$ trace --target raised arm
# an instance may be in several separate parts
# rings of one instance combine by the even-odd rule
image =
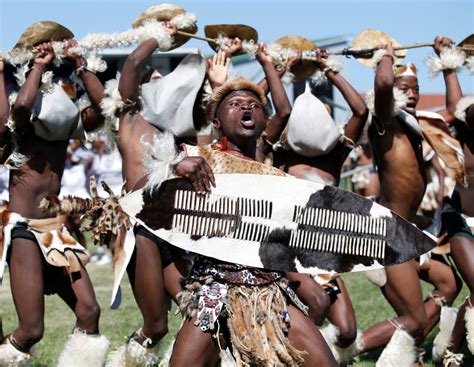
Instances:
[[[263,68],[272,98],[273,104],[275,109],[275,113],[271,118],[264,132],[269,143],[276,143],[279,139],[281,134],[285,128],[292,109],[291,105],[279,76],[273,64],[273,61],[271,57],[265,53],[265,46],[261,43],[258,47],[257,55],[257,59]]]
[[[462,97],[462,92],[457,75],[456,69],[443,69],[443,76],[445,81],[446,91],[446,106],[451,115],[453,116],[456,110],[456,106],[459,101]],[[437,36],[434,41],[434,46],[433,46],[435,53],[439,56],[444,49],[448,48],[453,46],[453,42],[451,39],[441,36]],[[450,123],[454,122],[454,117],[451,121],[446,121]]]
[[[48,42],[35,47],[35,50],[38,51],[40,56],[35,59],[33,67],[31,69],[25,82],[19,91],[12,111],[13,119],[15,122],[16,131],[21,131],[27,127],[30,122],[31,115],[38,91],[41,84],[41,80],[43,73],[55,58],[55,56],[52,45]]]
[[[393,92],[394,83],[395,79],[393,69],[393,63],[394,61],[392,45],[388,44],[386,47],[386,53],[378,65],[376,71],[374,87],[375,98],[374,105],[376,118],[378,122],[383,124],[391,122],[394,101]]]
[[[9,115],[9,104],[8,97],[6,93],[6,88],[4,74],[4,61],[0,57],[0,146],[2,146],[6,143],[5,138],[8,132],[8,128],[6,125]]]
[[[326,70],[326,76],[341,93],[348,104],[352,112],[352,115],[345,127],[345,136],[355,142],[360,138],[368,116],[368,110],[363,99],[356,90],[352,87],[350,83],[337,72],[334,71],[329,68],[326,62],[327,58],[327,51],[322,49],[316,49],[316,64],[319,69],[323,71]]]
[[[123,101],[127,103],[137,103],[139,96],[140,74],[140,68],[159,46],[157,39],[151,37],[150,39],[142,43],[129,55],[125,61],[119,83],[119,91]],[[168,22],[166,23],[169,30],[169,33],[172,37],[176,32],[176,26]]]
[[[100,103],[104,96],[104,88],[101,82],[95,74],[95,73],[87,69],[87,64],[84,57],[69,53],[69,48],[77,46],[77,42],[73,39],[65,41],[65,52],[66,56],[73,64],[79,77],[82,81],[86,92],[91,102],[91,106],[83,110],[81,115],[83,126],[86,131],[92,131],[100,127],[104,123],[104,118],[101,112]]]

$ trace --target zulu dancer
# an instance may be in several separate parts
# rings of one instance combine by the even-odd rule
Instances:
[[[450,242],[450,254],[461,276],[469,288],[470,294],[458,310],[451,308],[446,310],[441,316],[440,332],[434,341],[433,356],[434,360],[438,361],[442,359],[445,366],[461,366],[463,361],[463,355],[459,353],[466,334],[469,350],[474,353],[474,255],[474,237],[470,227],[474,226],[474,174],[474,100],[472,96],[463,97],[454,65],[446,66],[441,69],[443,74],[446,85],[446,104],[449,112],[457,118],[452,125],[455,131],[455,136],[461,143],[463,148],[467,175],[467,187],[457,185],[452,197],[446,202],[441,215],[442,225],[441,234],[447,233],[445,240]],[[453,46],[452,40],[438,35],[434,42],[434,49],[437,55],[432,57],[436,63],[444,64],[447,58],[453,59],[459,52]]]
[[[375,81],[373,119],[369,128],[369,136],[379,174],[381,191],[379,203],[396,212],[407,220],[413,221],[427,185],[421,147],[422,136],[429,136],[420,132],[423,122],[433,120],[440,121],[444,125],[443,119],[438,114],[423,114],[415,110],[419,97],[419,89],[415,66],[411,64],[400,66],[394,73],[393,68],[394,55],[390,43],[386,48],[377,67]],[[391,365],[409,366],[416,361],[416,348],[438,321],[441,305],[451,304],[458,292],[455,276],[451,268],[441,261],[432,261],[428,269],[423,269],[414,261],[385,268],[386,279],[381,282],[383,293],[396,312],[397,317],[373,326],[364,332],[362,340],[363,346],[362,351],[367,351],[388,344],[376,364],[380,366]],[[435,285],[435,289],[423,306],[421,289],[417,274],[420,278]],[[398,107],[402,98],[407,99],[405,107]],[[435,149],[437,142],[429,141]],[[406,353],[398,353],[401,347]],[[446,138],[452,138],[447,133]]]
[[[144,159],[149,149],[153,150],[154,140],[163,131],[170,131],[179,138],[194,138],[199,127],[197,122],[202,121],[200,114],[199,98],[206,70],[205,60],[199,55],[188,55],[173,72],[163,77],[155,73],[151,74],[150,79],[140,85],[140,68],[160,45],[156,38],[151,38],[143,43],[127,57],[124,65],[118,88],[121,96],[119,118],[120,120],[117,145],[123,159],[123,175],[127,191],[132,191],[143,187],[143,178],[149,172]],[[158,343],[167,332],[167,304],[165,300],[165,291],[175,300],[181,289],[179,280],[186,271],[174,255],[170,246],[140,225],[134,227],[135,247],[127,269],[134,295],[144,319],[143,327],[133,333],[128,341],[111,359],[109,365],[135,364],[156,363],[158,356]],[[173,37],[176,32],[176,26],[168,22],[168,37]],[[158,10],[145,12],[147,17],[161,19]],[[174,12],[182,8],[169,4]],[[173,47],[180,46],[174,42]],[[143,103],[139,107],[139,99]],[[175,104],[178,99],[181,103]]]
[[[173,262],[172,254],[169,245],[140,226],[135,226],[134,231],[135,243],[133,254],[127,267],[127,271],[135,298],[143,317],[143,326],[132,334],[127,343],[114,354],[108,364],[112,366],[149,364],[158,362],[158,343],[167,332],[167,316],[168,308],[165,296],[165,291],[174,299],[180,290],[179,281],[181,275]],[[120,93],[121,101],[126,101],[118,112],[119,122],[119,127],[117,139],[117,147],[123,159],[123,176],[126,190],[131,191],[137,188],[137,182],[147,174],[144,165],[144,157],[149,145],[152,141],[154,134],[160,133],[157,127],[151,124],[150,120],[143,117],[138,104],[140,96],[140,68],[160,45],[157,38],[151,38],[138,46],[127,58],[124,65],[118,87]],[[146,83],[149,87],[161,82],[161,76],[155,72]],[[172,37],[176,31],[176,26],[166,23],[168,37]],[[115,257],[121,252],[120,244],[124,237],[122,232],[121,240],[117,240],[118,245],[116,251]],[[103,106],[108,103],[104,98]]]
[[[309,53],[316,55],[316,65],[341,92],[348,104],[352,112],[352,116],[345,127],[345,132],[342,136],[323,104],[307,92],[296,101],[290,120],[279,144],[284,149],[277,149],[273,154],[275,166],[298,178],[310,180],[329,185],[338,185],[342,165],[354,146],[354,142],[359,140],[368,116],[368,111],[363,100],[357,92],[339,73],[335,66],[329,67],[331,63],[327,63],[327,54],[325,50],[317,49]],[[333,332],[338,335],[327,335],[326,339],[336,343],[332,349],[338,362],[349,362],[344,355],[344,349],[348,347],[355,341],[357,332],[355,314],[346,288],[343,281],[340,277],[322,277],[317,275],[313,278],[305,274],[289,273],[287,278],[299,285],[296,292],[310,308],[310,315],[319,327],[326,316],[336,326],[337,331],[329,327],[322,329],[323,334]],[[315,280],[320,282],[328,293],[327,301],[331,303],[330,308],[326,311],[320,308],[319,298],[320,288]],[[275,146],[272,140],[264,139],[269,144]],[[329,131],[325,130],[324,135],[320,133],[321,129],[332,129]],[[310,131],[320,135],[315,138]],[[316,127],[316,123],[322,124],[321,128]],[[303,52],[303,62],[305,56],[308,52]]]
[[[185,290],[181,296],[180,306],[186,317],[176,339],[170,366],[202,366],[213,365],[218,362],[221,343],[220,330],[230,337],[234,356],[238,364],[291,365],[337,365],[313,322],[292,304],[288,304],[286,294],[292,294],[280,272],[273,272],[226,263],[202,256],[197,256]],[[262,89],[245,79],[238,78],[224,84],[214,92],[208,105],[208,118],[222,135],[221,143],[213,148],[185,148],[190,156],[176,166],[176,174],[189,178],[198,192],[208,192],[214,179],[207,163],[196,165],[204,159],[193,156],[193,152],[207,155],[216,173],[223,169],[228,173],[239,171],[239,166],[247,163],[257,165],[263,174],[284,175],[281,171],[254,162],[257,142],[267,123],[268,117],[264,108],[266,99]],[[276,110],[273,120],[287,119],[290,111],[289,102],[271,60],[260,46],[257,58],[263,67],[269,84]],[[280,315],[289,315],[291,327],[286,322]],[[270,296],[274,300],[267,305],[256,300],[270,300]],[[199,303],[197,315],[193,310],[195,302]],[[247,311],[254,307],[258,309],[257,314]],[[221,159],[232,163],[218,165]],[[258,322],[259,315],[266,316]],[[294,296],[294,303],[301,304]]]
[[[9,104],[8,97],[6,91],[5,79],[4,74],[4,70],[5,64],[2,58],[0,58],[0,144],[2,151],[0,152],[2,161],[4,160],[3,155],[4,155],[8,137],[8,132],[7,123],[9,115]],[[2,315],[0,309],[0,340],[4,339],[2,323]]]
[[[55,22],[40,22],[32,25],[24,32],[16,47],[33,48],[38,54],[13,105],[11,129],[14,140],[12,155],[23,160],[15,159],[18,169],[11,170],[9,187],[10,197],[8,212],[4,213],[3,229],[2,274],[5,260],[9,265],[11,289],[19,321],[19,327],[5,338],[0,346],[0,365],[25,364],[31,357],[31,347],[42,339],[44,327],[44,295],[57,293],[75,313],[76,325],[59,359],[59,366],[70,366],[81,362],[93,366],[100,366],[104,363],[109,343],[106,337],[100,335],[98,325],[100,310],[88,275],[83,265],[88,259],[86,250],[73,239],[63,227],[57,218],[48,217],[39,207],[44,196],[59,194],[69,138],[84,137],[84,130],[90,131],[98,127],[103,121],[99,106],[104,89],[93,72],[88,69],[84,59],[69,53],[69,48],[74,46],[73,33]],[[50,41],[64,41],[65,61],[60,67],[52,67],[55,55]],[[81,101],[77,102],[77,91],[68,77],[76,71],[86,90]]]

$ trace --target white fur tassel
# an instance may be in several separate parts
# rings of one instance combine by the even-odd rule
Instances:
[[[247,53],[250,59],[255,59],[258,48],[258,46],[255,42],[254,40],[244,40],[242,43],[242,47],[243,51]]]
[[[101,57],[94,53],[92,53],[87,56],[86,61],[87,66],[86,69],[94,73],[100,72],[104,72],[107,68],[107,63]]]
[[[149,367],[158,365],[159,359],[159,355],[160,343],[151,348],[147,348],[139,344],[136,340],[130,339],[127,343],[119,348],[106,363],[106,367]]]
[[[461,49],[453,47],[455,48],[445,48],[441,52],[439,57],[433,54],[425,62],[428,68],[431,77],[435,77],[440,74],[443,70],[447,69],[451,69],[456,70],[464,64],[466,57],[466,55]]]
[[[474,75],[474,56],[469,56],[471,57],[466,58],[465,64],[466,68],[470,71],[471,75]]]
[[[471,353],[474,354],[474,307],[466,307],[465,315],[466,335],[466,339],[468,348]]]
[[[266,53],[272,57],[273,61],[276,66],[285,67],[286,67],[288,60],[295,56],[296,56],[297,52],[296,50],[288,48],[283,48],[280,44],[274,43],[266,45]]]
[[[461,121],[466,122],[466,112],[468,108],[472,105],[474,105],[474,96],[465,96],[459,100],[456,106],[456,110],[454,114],[457,119]]]
[[[417,354],[416,351],[415,341],[413,337],[404,330],[400,328],[397,328],[391,338],[389,342],[383,351],[375,365],[377,367],[411,367],[415,363]]]
[[[148,180],[145,188],[148,189],[158,188],[163,181],[176,177],[173,167],[185,158],[185,153],[183,152],[178,153],[175,144],[174,136],[169,132],[164,132],[161,134],[153,134],[152,143],[147,143],[142,137],[142,144],[148,147],[148,151],[144,158],[144,164],[145,172],[148,176]]]
[[[113,119],[116,117],[116,113],[122,109],[125,105],[120,94],[118,87],[119,87],[120,73],[117,73],[116,78],[110,80],[105,83],[104,96],[100,104],[103,116],[108,119]]]
[[[109,346],[109,340],[103,335],[88,335],[83,331],[76,328],[70,336],[69,336],[64,349],[59,358],[58,367],[102,367],[105,363]]]
[[[99,49],[121,47],[137,44],[152,38],[156,38],[158,42],[160,50],[164,51],[169,50],[172,44],[172,37],[169,35],[165,26],[162,22],[151,21],[143,22],[143,26],[118,33],[91,33],[78,42],[78,46],[70,49],[70,52],[84,56],[91,52]],[[5,59],[8,59],[11,63],[16,65],[25,63],[34,58],[33,52],[25,49],[14,49],[4,55]],[[186,13],[175,16],[171,21],[181,30],[186,30],[196,23],[196,18],[195,14]],[[64,56],[64,42],[52,42],[53,48],[59,62]]]
[[[323,70],[317,70],[310,78],[315,85],[318,86],[326,83],[327,81],[327,77],[326,75],[328,71],[332,71],[336,73],[339,73],[342,69],[343,64],[342,63],[339,59],[333,56],[331,56],[327,58],[326,63],[327,67]]]
[[[192,27],[196,24],[197,18],[196,20],[196,15],[192,13],[184,13],[178,15],[173,18],[171,22],[175,24],[177,28],[181,30],[188,29]]]
[[[394,116],[403,109],[408,101],[408,97],[402,91],[395,87],[393,89],[394,104],[394,108],[392,114]],[[367,107],[372,114],[375,115],[374,111],[375,107],[375,94],[373,89],[366,93],[365,100]]]
[[[436,336],[433,342],[432,357],[434,362],[440,362],[443,358],[447,350],[451,343],[451,335],[453,330],[457,315],[457,309],[451,307],[443,306],[441,309],[440,317],[439,332]]]
[[[31,361],[32,356],[28,353],[24,353],[16,349],[9,341],[4,344],[0,344],[0,366],[10,366],[21,367],[28,366]]]

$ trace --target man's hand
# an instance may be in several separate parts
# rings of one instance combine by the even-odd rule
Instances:
[[[166,29],[167,27],[167,33],[171,36],[175,36],[177,32],[177,26],[173,23],[175,22],[170,21],[166,21],[165,24]]]
[[[230,58],[226,57],[226,53],[221,50],[210,59],[208,59],[208,78],[211,85],[213,89],[220,86],[225,83],[228,75],[228,71],[230,63]]]
[[[221,48],[221,51],[225,52],[226,56],[229,57],[229,58],[238,53],[242,50],[242,41],[237,37],[229,39],[229,43],[224,44]]]
[[[3,73],[4,69],[4,60],[1,56],[0,58],[0,73]]]
[[[442,36],[437,36],[434,40],[434,44],[433,46],[435,53],[439,56],[443,49],[447,47],[452,47],[453,45],[453,41],[450,39],[446,37]]]
[[[291,70],[292,68],[300,63],[301,63],[302,52],[300,51],[298,51],[295,56],[292,57],[288,59],[286,66],[286,70]]]
[[[266,64],[272,64],[273,66],[273,59],[270,55],[266,54],[266,46],[262,43],[261,42],[258,46],[257,52],[256,54],[256,58],[263,67]]]
[[[207,163],[203,158],[199,157],[187,157],[179,163],[176,167],[176,173],[178,176],[187,178],[191,183],[195,191],[199,194],[204,194],[211,191],[211,185],[215,188],[215,179],[211,169]]]
[[[323,70],[327,67],[327,63],[328,53],[326,49],[317,48],[315,49],[314,50],[316,59],[315,63],[317,67],[321,70]]]
[[[44,69],[47,66],[54,60],[55,56],[53,48],[51,43],[50,42],[46,42],[34,47],[34,50],[38,52],[39,56],[35,58],[34,63],[34,64],[39,66]]]

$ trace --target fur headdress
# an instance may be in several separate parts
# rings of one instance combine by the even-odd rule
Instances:
[[[262,88],[243,77],[239,77],[234,79],[223,84],[221,87],[217,88],[211,96],[207,106],[207,116],[208,120],[212,121],[215,117],[217,109],[219,105],[226,96],[230,93],[236,91],[248,91],[255,94],[261,102],[263,106],[267,105],[268,101]]]
[[[417,77],[417,71],[416,66],[412,63],[406,63],[408,64],[398,65],[396,67],[394,73],[395,78],[404,77]]]

